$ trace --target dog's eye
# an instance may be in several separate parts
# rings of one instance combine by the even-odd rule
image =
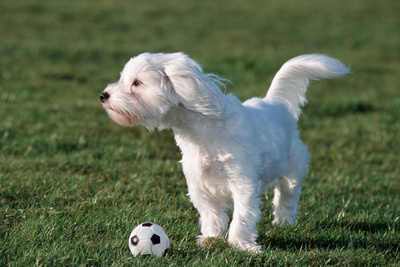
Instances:
[[[138,80],[135,79],[133,83],[131,84],[136,87],[140,85],[142,82]]]

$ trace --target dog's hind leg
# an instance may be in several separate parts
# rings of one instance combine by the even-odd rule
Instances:
[[[274,190],[274,197],[273,201],[274,209],[274,217],[273,224],[292,224],[296,218],[298,205],[298,201],[300,197],[301,186],[294,184],[290,177],[286,176],[279,177],[279,179]]]
[[[274,209],[274,217],[273,224],[291,224],[295,221],[297,213],[298,203],[300,198],[302,182],[308,170],[308,155],[307,148],[299,141],[292,151],[289,161],[290,172],[285,175],[280,177],[277,182],[274,191],[274,197],[273,201]]]

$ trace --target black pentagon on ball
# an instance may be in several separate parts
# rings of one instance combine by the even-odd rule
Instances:
[[[138,239],[137,235],[136,235],[132,237],[131,239],[131,243],[134,247],[135,246],[139,243],[139,237]]]
[[[166,248],[163,254],[163,257],[165,257],[169,250],[169,248]]]
[[[153,236],[149,239],[152,241],[153,245],[159,244],[161,243],[161,239],[160,236],[156,235],[158,234],[153,234]]]
[[[142,227],[150,227],[154,224],[150,223],[144,223],[143,222]]]

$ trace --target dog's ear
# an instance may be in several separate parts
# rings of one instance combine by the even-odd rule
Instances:
[[[202,68],[193,60],[183,53],[174,53],[168,55],[168,59],[164,65],[164,72],[168,79],[171,83],[172,89],[176,95],[179,102],[183,104],[187,109],[209,116],[219,118],[222,114],[224,106],[225,97],[220,88],[220,85],[224,87],[223,80],[216,75],[203,73]]]

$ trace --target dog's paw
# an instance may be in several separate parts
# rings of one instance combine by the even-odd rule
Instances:
[[[246,250],[246,251],[256,254],[262,253],[263,251],[262,252],[262,247],[260,245],[256,245],[256,246],[251,247],[247,249]]]
[[[208,249],[212,249],[223,250],[229,248],[229,245],[226,239],[217,237],[210,237],[198,236],[197,238],[197,242],[198,246]]]
[[[197,235],[197,244],[200,248],[201,247],[204,245],[205,241],[207,238],[207,237],[203,235],[199,235],[198,237]]]
[[[262,247],[255,242],[236,241],[236,242],[231,240],[230,242],[229,240],[230,245],[240,250],[250,252],[256,254],[261,253],[262,251]]]
[[[277,217],[273,220],[272,225],[281,225],[283,226],[288,225],[292,225],[294,223],[294,219],[290,217],[286,216],[288,217],[283,216],[281,217]]]

